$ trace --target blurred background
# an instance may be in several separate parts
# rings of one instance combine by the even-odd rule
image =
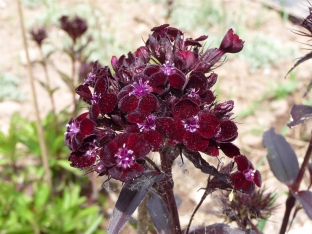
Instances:
[[[197,0],[193,1],[173,0],[106,0],[20,0],[24,16],[24,21],[30,59],[35,81],[35,89],[47,151],[48,167],[51,172],[51,184],[44,180],[47,168],[43,167],[36,125],[36,119],[27,68],[27,60],[24,50],[16,0],[0,0],[0,158],[0,233],[105,233],[121,184],[113,181],[103,184],[106,178],[96,176],[70,167],[68,161],[69,151],[63,142],[66,122],[71,118],[75,105],[78,113],[83,111],[85,107],[73,102],[73,85],[78,85],[78,79],[83,80],[92,67],[92,62],[98,60],[101,65],[110,65],[110,60],[113,55],[119,57],[141,46],[148,37],[151,28],[166,23],[183,31],[186,38],[208,35],[205,47],[218,47],[228,29],[232,28],[245,42],[244,50],[237,54],[229,54],[225,63],[215,71],[220,76],[214,90],[220,102],[231,99],[235,101],[234,115],[239,129],[239,137],[235,142],[250,159],[262,174],[265,188],[276,195],[278,208],[268,220],[262,224],[264,233],[277,233],[283,214],[287,188],[279,183],[271,172],[266,159],[266,151],[262,145],[262,133],[272,127],[285,136],[294,148],[301,163],[309,140],[312,126],[310,121],[293,129],[286,128],[291,107],[294,103],[311,105],[312,101],[311,95],[303,96],[304,92],[312,77],[311,61],[305,62],[284,78],[297,58],[304,55],[310,47],[306,44],[308,39],[298,35],[294,31],[303,29],[294,23],[308,15],[309,2],[301,1]],[[181,201],[180,212],[182,225],[186,226],[192,211],[203,193],[197,190],[206,186],[206,179],[184,159],[184,164],[178,160],[174,169],[176,194]],[[193,225],[207,225],[223,221],[222,214],[217,205],[217,197],[212,196],[208,198],[195,217]],[[60,18],[63,14],[72,17],[78,16],[86,21],[87,29],[74,44],[71,39],[61,27]],[[312,233],[312,225],[301,209],[294,222],[291,233]],[[48,35],[39,46],[33,39],[29,31],[43,27]],[[128,223],[122,233],[135,233],[135,221]],[[214,157],[211,161],[215,166],[217,162]]]

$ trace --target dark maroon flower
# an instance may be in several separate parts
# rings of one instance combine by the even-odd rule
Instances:
[[[259,187],[260,187],[262,182],[260,172],[257,170],[255,170],[251,162],[243,155],[239,155],[241,156],[236,156],[234,159],[237,165],[238,170],[239,171],[232,174],[231,175],[232,182],[234,186],[234,189],[238,190],[245,193],[250,193],[254,192],[255,188],[255,184]]]
[[[147,112],[139,111],[134,111],[127,115],[127,120],[131,123],[135,123],[136,125],[134,128],[133,126],[131,132],[141,132],[143,135],[145,140],[150,144],[152,152],[153,151],[158,151],[163,145],[164,140],[161,134],[156,131],[156,128],[160,121],[156,122],[157,117]]]
[[[143,174],[144,170],[144,167],[136,162],[137,159],[144,158],[149,153],[151,148],[148,143],[144,139],[143,135],[138,133],[134,133],[132,134],[128,133],[124,133],[119,135],[111,141],[104,147],[103,154],[101,158],[104,165],[108,168],[108,172],[112,177],[112,178],[120,180],[124,182],[129,182],[134,178]]]
[[[83,169],[93,166],[98,156],[98,147],[93,143],[91,143],[87,142],[86,144],[80,147],[78,151],[74,152],[71,153],[68,160],[71,161],[71,166],[76,168]]]
[[[219,48],[222,52],[227,53],[236,53],[241,51],[243,47],[244,41],[242,41],[236,33],[235,35],[232,29],[229,29],[225,36],[224,37]]]
[[[89,111],[80,115],[76,118],[71,118],[66,126],[67,126],[67,130],[65,133],[65,141],[68,148],[76,152],[81,145],[84,139],[90,136],[93,132],[96,126],[96,123],[88,118],[86,117],[89,115]]]
[[[145,75],[141,75],[135,77],[132,83],[126,86],[119,92],[118,97],[119,101],[118,106],[120,110],[126,113],[132,111],[133,111],[137,108],[138,108],[143,111],[149,112],[154,111],[158,109],[159,105],[158,101],[154,94],[152,94],[153,88],[149,85],[149,81],[147,76]]]
[[[45,28],[41,27],[38,28],[34,29],[33,28],[30,32],[31,36],[32,36],[32,40],[34,40],[37,44],[40,48],[41,47],[43,40],[47,38],[47,34]]]
[[[108,89],[108,83],[107,79],[102,78],[98,78],[94,87],[94,93],[92,94],[88,86],[86,85],[80,85],[80,86],[76,88],[76,93],[79,94],[82,99],[89,104],[90,104],[90,118],[95,119],[99,116],[100,112],[103,116],[104,115],[110,112],[114,109],[117,104],[117,98],[115,94],[111,93],[107,93]]]
[[[68,16],[62,16],[59,20],[61,24],[61,28],[71,37],[74,43],[76,42],[77,38],[81,37],[85,32],[88,29],[87,22],[83,19],[77,16],[70,20]]]

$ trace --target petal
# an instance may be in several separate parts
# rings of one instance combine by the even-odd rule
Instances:
[[[194,89],[197,94],[200,95],[206,92],[207,80],[204,74],[205,73],[199,72],[192,72],[188,80],[186,87],[187,90],[192,89]]]
[[[208,147],[205,149],[204,153],[208,154],[206,155],[215,156],[219,156],[219,152],[217,143],[215,141],[211,140],[210,139]]]
[[[250,194],[253,192],[254,192],[255,188],[255,185],[253,181],[250,181],[246,180],[243,184],[240,190],[240,191],[245,193]]]
[[[152,149],[151,150],[155,152],[160,150],[159,149],[162,147],[164,139],[163,138],[158,132],[154,131],[149,131],[144,133],[144,138],[150,145]]]
[[[195,132],[191,133],[193,132],[186,131],[183,138],[183,142],[185,146],[189,149],[193,151],[204,151],[207,147],[210,141],[202,137],[199,133]]]
[[[100,111],[99,105],[96,103],[90,106],[90,118],[94,120],[96,120],[99,115]]]
[[[156,131],[160,133],[162,136],[167,138],[171,136],[174,132],[174,128],[173,127],[174,123],[173,118],[167,117],[156,118]]]
[[[187,98],[188,99],[183,99],[179,101],[173,106],[172,111],[173,116],[180,119],[186,119],[191,117],[197,115],[200,109],[198,105],[189,99]]]
[[[237,190],[241,189],[246,180],[246,179],[243,173],[239,172],[234,172],[236,173],[231,174],[232,183],[233,183],[235,189],[239,189]]]
[[[111,141],[104,147],[103,154],[101,154],[101,158],[103,162],[106,167],[111,167],[115,165],[116,165],[116,158],[114,156],[118,151],[118,149],[117,144],[113,141]]]
[[[132,112],[131,112],[127,114],[127,121],[128,121],[132,123],[144,123],[144,122],[148,116],[149,114],[149,112],[146,112],[137,110]]]
[[[128,96],[124,96],[120,101],[118,105],[118,108],[123,112],[129,112],[135,110],[137,108],[139,100],[135,95],[126,95]]]
[[[156,65],[152,64],[153,65],[148,65],[144,70],[144,74],[149,75],[151,75],[160,71],[161,67],[160,65]]]
[[[230,157],[231,158],[235,156],[240,155],[240,149],[238,147],[231,143],[222,143],[224,144],[219,144],[220,148],[226,156]]]
[[[120,90],[117,96],[118,100],[121,100],[123,97],[128,96],[129,96],[129,92],[130,94],[134,89],[132,85],[128,85],[126,86]]]
[[[150,76],[149,83],[149,84],[152,88],[154,93],[161,94],[166,90],[168,85],[166,85],[167,81],[167,77],[164,73],[160,71]]]
[[[86,112],[80,115],[76,118],[76,121],[79,123],[88,116],[89,112]],[[71,120],[75,120],[73,119],[70,120],[69,122],[70,125],[72,122],[70,122]]]
[[[139,109],[143,111],[150,112],[155,111],[159,108],[159,104],[157,99],[154,95],[149,93],[150,94],[146,94],[140,98],[140,100],[138,104],[138,109]]]
[[[83,120],[82,120],[79,127],[80,131],[80,133],[86,136],[90,135],[94,130],[96,126],[96,123],[93,121],[87,118]]]
[[[77,87],[76,90],[75,90],[78,95],[80,95],[80,97],[88,101],[90,101],[92,98],[92,94],[88,86],[84,85],[81,85]]]
[[[117,104],[117,96],[114,94],[106,94],[99,100],[98,105],[99,103],[99,109],[102,115],[104,115],[112,111],[113,111]]]
[[[91,167],[95,163],[96,159],[96,158],[95,154],[88,155],[83,153],[77,152],[72,152],[70,155],[68,160],[72,162],[71,163],[70,166],[81,169],[83,169]]]
[[[262,181],[261,175],[259,171],[257,169],[254,175],[254,183],[259,187],[261,187]]]
[[[103,78],[99,78],[99,80],[98,78],[95,84],[94,91],[94,93],[98,93],[97,94],[102,96],[105,94],[106,94],[108,86],[108,84],[107,80]]]
[[[144,139],[142,134],[130,134],[130,135],[128,138],[126,147],[129,149],[133,150],[133,154],[134,154],[136,159],[140,158],[144,158],[150,151],[150,147],[146,141]]]
[[[230,120],[229,120],[222,122],[220,125],[221,131],[217,134],[216,139],[217,142],[223,142],[230,141],[234,140],[237,136],[238,135],[237,128],[236,124],[232,121]]]
[[[144,172],[144,167],[141,165],[137,163],[133,163],[130,168],[123,169],[121,174],[120,176],[120,180],[124,182],[128,182],[135,178],[136,177],[141,176]]]
[[[237,155],[234,159],[234,160],[236,163],[239,171],[243,171],[247,169],[249,169],[251,163],[249,161],[246,156],[242,155],[238,156]]]
[[[114,138],[113,142],[114,141],[115,142],[118,148],[122,148],[124,144],[126,144],[128,140],[128,139],[131,134],[127,133],[122,133],[118,135]]]
[[[218,127],[220,123],[218,119],[213,115],[211,114],[206,113],[199,115],[199,129],[197,130],[199,134],[203,137],[208,139],[211,138],[216,135],[219,129],[219,127]]]
[[[186,80],[185,76],[181,71],[177,69],[173,69],[173,74],[169,75],[168,78],[169,82],[171,87],[178,89],[182,89],[184,85]]]

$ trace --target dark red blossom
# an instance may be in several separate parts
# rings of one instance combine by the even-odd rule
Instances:
[[[110,112],[114,109],[117,104],[117,98],[115,94],[111,93],[107,93],[108,87],[108,82],[105,78],[100,78],[96,80],[96,81],[93,94],[92,93],[87,85],[80,85],[80,86],[76,88],[76,93],[79,94],[82,99],[89,104],[90,104],[90,116],[92,119],[96,119],[100,113],[104,115]]]
[[[81,37],[85,32],[88,28],[87,22],[83,19],[77,16],[71,19],[67,16],[63,16],[59,19],[61,26],[61,28],[71,37],[74,42],[76,42],[77,38]]]
[[[260,187],[262,182],[260,172],[257,170],[255,170],[251,162],[243,155],[239,155],[234,158],[235,161],[237,165],[238,170],[239,171],[232,174],[231,175],[232,182],[234,186],[235,189],[245,193],[250,193],[254,192],[256,184],[259,188]]]
[[[98,154],[98,147],[93,143],[91,143],[87,142],[87,143],[80,147],[79,146],[79,150],[71,153],[68,160],[71,161],[71,166],[76,168],[83,169],[93,166],[97,158]],[[95,140],[92,141],[95,142]]]
[[[120,180],[124,182],[129,182],[134,178],[143,174],[144,170],[144,167],[136,162],[137,159],[144,158],[149,153],[151,149],[147,141],[145,141],[143,135],[138,133],[134,133],[132,134],[128,133],[124,133],[119,135],[107,144],[104,148],[102,154],[101,159],[105,167],[109,168],[108,172],[112,177],[112,178]]]
[[[225,36],[224,37],[219,48],[222,52],[227,53],[236,53],[241,51],[243,47],[244,41],[241,40],[237,34],[234,34],[233,29],[229,29]]]
[[[143,135],[145,140],[150,144],[152,152],[153,151],[158,151],[163,145],[164,139],[161,134],[156,131],[157,126],[161,121],[156,122],[157,117],[152,114],[148,112],[140,111],[134,111],[127,115],[127,119],[130,123],[134,123],[137,125],[135,126],[130,126],[131,130],[131,132],[141,132]]]
[[[30,31],[31,37],[32,35],[32,40],[36,42],[39,47],[41,47],[43,40],[47,38],[47,34],[45,28],[41,27],[37,28],[35,28]]]
[[[68,148],[76,152],[81,145],[84,139],[88,137],[93,133],[96,126],[96,123],[88,118],[86,117],[90,114],[87,112],[80,115],[76,118],[71,118],[68,123],[67,125],[66,123],[67,130],[65,133],[65,141]]]

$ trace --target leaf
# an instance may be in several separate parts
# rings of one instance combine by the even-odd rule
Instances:
[[[227,175],[219,172],[216,168],[212,166],[202,158],[199,152],[194,152],[188,151],[184,149],[183,152],[183,153],[188,160],[190,160],[196,168],[200,169],[203,173],[209,174],[216,177],[220,179],[226,179]]]
[[[150,217],[154,226],[157,231],[157,233],[169,233],[171,232],[172,222],[170,215],[166,206],[160,196],[155,193],[151,193],[151,195],[146,205],[150,215]]]
[[[94,220],[88,229],[85,233],[86,234],[90,234],[94,233],[94,232],[98,227],[102,221],[104,217],[102,216],[104,215],[100,215],[97,219]]]
[[[37,211],[41,210],[45,207],[43,206],[49,203],[47,202],[50,194],[50,188],[48,184],[43,183],[38,185],[38,188],[35,195],[34,202],[35,207]]]
[[[296,194],[297,193],[292,193],[292,194],[302,205],[302,206],[306,213],[309,218],[312,219],[312,192],[310,191],[300,191]]]
[[[255,232],[251,231],[252,232],[247,232],[235,229],[230,228],[228,225],[220,223],[216,223],[216,224],[211,225],[197,228],[197,229],[191,231],[189,234],[217,234],[215,233],[222,234],[247,234],[245,233],[251,234],[255,234]]]
[[[71,90],[75,90],[74,84],[73,83],[73,79],[63,72],[62,72],[58,70],[58,72],[62,79],[67,85],[70,89]]]
[[[303,123],[308,119],[312,117],[312,106],[302,105],[298,105],[294,104],[292,107],[290,114],[291,114],[292,121],[286,125],[290,128],[292,127]]]
[[[150,171],[145,171],[143,175],[135,179],[130,183],[126,183],[123,187],[121,191],[117,201],[114,209],[113,214],[110,220],[107,234],[116,234],[120,232],[124,226],[127,220],[129,220],[132,214],[139,205],[148,191],[148,188],[152,186],[156,182],[160,181],[164,177],[163,173],[159,174],[158,172],[149,170]]]
[[[275,133],[274,128],[271,128],[270,130],[264,133],[263,138],[263,144],[268,150],[267,158],[269,162],[270,167],[273,173],[278,180],[290,187],[296,178],[299,171],[299,166],[296,154],[290,145],[283,136]]]
[[[312,58],[312,52],[309,53],[302,57],[298,59],[298,60],[291,69],[287,72],[286,76],[295,68],[302,63]]]

